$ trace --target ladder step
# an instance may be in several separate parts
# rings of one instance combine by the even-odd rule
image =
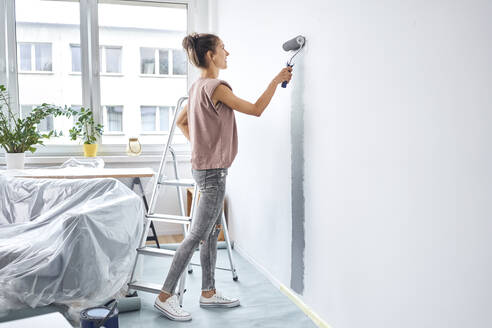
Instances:
[[[180,224],[188,224],[191,222],[191,218],[187,216],[163,215],[165,214],[149,214],[145,216],[149,219],[150,219],[155,222],[175,223]]]
[[[162,285],[157,284],[153,283],[137,281],[135,281],[128,284],[128,285],[130,289],[153,293],[158,294],[161,292]]]
[[[142,248],[138,248],[137,251],[138,253],[143,255],[160,256],[165,256],[163,257],[169,256],[173,256],[175,255],[175,251],[173,250],[164,249],[148,247],[140,247]]]
[[[177,180],[164,180],[160,182],[159,183],[159,184],[164,185],[176,186],[185,187],[194,187],[195,185],[195,181],[192,179],[181,179]]]

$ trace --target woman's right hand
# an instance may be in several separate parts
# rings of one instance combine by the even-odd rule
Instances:
[[[292,76],[292,67],[286,67],[282,69],[274,79],[274,81],[278,84],[279,84],[285,81],[289,82],[291,80]]]

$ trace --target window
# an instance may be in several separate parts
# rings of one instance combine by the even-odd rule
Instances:
[[[170,127],[170,116],[172,107],[167,106],[165,107],[159,107],[159,114],[160,120],[159,118],[160,126],[160,130],[163,131],[168,132]]]
[[[27,72],[33,71],[40,72],[52,72],[52,47],[51,43],[30,43],[20,42],[18,49],[19,59],[18,57],[19,67],[20,71]]]
[[[82,80],[80,75],[69,75],[72,71],[81,72],[80,41],[80,6],[79,2],[39,0],[15,0],[15,41],[8,41],[17,46],[18,71],[25,74],[17,74],[18,88],[18,94],[10,95],[17,97],[16,102],[20,104],[19,108],[21,116],[26,115],[32,110],[32,104],[48,103],[60,106],[83,103],[82,98]],[[44,141],[45,145],[63,144],[78,144],[69,140],[68,130],[73,126],[73,120],[65,117],[58,116],[45,118],[38,126],[39,131],[47,131],[54,130],[63,132],[63,136],[58,138],[51,138]],[[48,147],[38,147],[39,152],[49,151]]]
[[[6,67],[13,67],[14,73],[0,76],[10,87],[12,101],[16,104],[38,104],[47,103],[61,106],[77,104],[94,111],[96,122],[104,123],[104,133],[100,141],[104,152],[104,144],[111,144],[107,149],[116,149],[124,151],[129,136],[134,136],[145,130],[157,132],[145,134],[139,141],[144,144],[163,145],[162,134],[169,130],[169,122],[173,110],[157,104],[175,105],[179,98],[187,94],[187,70],[186,57],[180,44],[187,33],[189,11],[191,0],[173,2],[169,0],[155,1],[129,1],[125,0],[95,1],[15,0],[11,2],[14,6],[0,6],[1,10],[5,9],[5,17],[13,20],[11,27],[15,28],[15,33],[2,33],[0,37],[7,45]],[[44,141],[46,145],[55,145],[79,144],[69,140],[67,131],[74,126],[74,118],[56,117],[45,119],[39,128],[63,131],[64,137]],[[45,152],[54,153],[61,152],[63,147],[42,147],[37,154]],[[14,107],[19,115],[28,110],[28,105]],[[154,110],[142,111],[141,104],[154,104]],[[177,131],[175,142],[185,143],[186,139]],[[84,22],[86,28],[81,29],[80,22]],[[18,63],[13,66],[11,61],[16,59]],[[159,147],[145,147],[153,150]]]
[[[106,116],[105,131],[110,132],[122,132],[123,130],[123,106],[105,106],[106,112]]]
[[[129,137],[141,135],[140,142],[144,144],[163,144],[162,134],[169,131],[170,112],[163,105],[175,105],[179,98],[187,94],[187,85],[186,74],[175,75],[173,56],[174,52],[181,48],[182,39],[186,36],[187,8],[182,5],[166,5],[149,2],[143,3],[113,0],[98,3],[98,11],[100,51],[107,59],[101,62],[101,72],[108,68],[108,59],[111,55],[117,69],[120,64],[124,75],[117,78],[100,74],[100,96],[102,104],[122,106],[122,112],[115,121],[106,120],[105,133],[102,138],[102,143],[126,145]],[[186,139],[177,130],[175,141],[185,143]],[[177,67],[178,74],[184,70]],[[116,47],[113,55],[111,47]],[[108,111],[107,118],[112,115]],[[179,62],[179,57],[175,60]]]
[[[81,52],[80,45],[70,45],[71,51],[72,68],[72,72],[81,72]]]
[[[141,73],[144,74],[155,74],[155,49],[149,48],[142,48],[140,49],[141,61]]]
[[[140,58],[141,74],[176,75],[186,75],[187,69],[187,59],[184,50],[176,50],[149,48],[142,47],[140,50],[141,60]],[[158,62],[158,72],[155,68]],[[172,67],[172,74],[170,72],[170,67]],[[172,62],[171,58],[170,54],[172,54]]]
[[[173,57],[173,75],[186,75],[187,73],[187,58],[186,54],[184,50],[174,50],[172,51]]]
[[[71,109],[77,112],[78,113],[80,113],[82,106],[80,105],[71,105]],[[72,116],[72,121],[74,126],[76,122],[77,121],[77,117],[76,116]]]
[[[37,127],[40,132],[48,132],[53,130],[54,128],[53,120],[53,116],[51,115],[43,119]],[[21,117],[23,118],[27,117],[36,106],[34,105],[21,105]]]
[[[168,106],[141,106],[140,110],[141,112],[141,132],[157,131],[164,132],[168,132],[170,127],[170,121],[171,109],[174,107]]]
[[[101,46],[100,49],[100,61],[101,73],[122,73],[121,65],[122,47],[106,46]]]

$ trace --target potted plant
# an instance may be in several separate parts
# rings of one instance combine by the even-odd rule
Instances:
[[[95,124],[92,110],[89,108],[84,108],[82,107],[79,112],[72,109],[70,109],[71,114],[76,118],[75,126],[70,129],[69,132],[71,140],[75,140],[80,137],[84,143],[83,145],[85,157],[95,157],[97,154],[97,150],[98,146],[97,142],[97,138],[101,136],[103,132],[103,125],[99,124]]]
[[[43,145],[43,139],[48,139],[53,136],[58,136],[62,134],[55,131],[50,131],[47,133],[40,133],[37,128],[41,121],[50,115],[57,116],[66,114],[68,108],[63,108],[55,105],[43,104],[33,109],[30,114],[25,117],[21,118],[13,112],[10,105],[9,96],[4,85],[0,85],[0,146],[5,149],[6,155],[7,169],[24,169],[25,152],[30,150],[33,154],[36,150],[35,145]]]

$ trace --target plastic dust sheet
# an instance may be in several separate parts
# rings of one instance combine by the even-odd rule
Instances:
[[[141,198],[117,180],[111,179],[45,179],[17,178],[0,174],[0,305],[1,311],[26,307],[38,307],[54,303],[67,305],[73,310],[100,304],[110,298],[123,292],[129,279],[143,227],[144,209]]]

